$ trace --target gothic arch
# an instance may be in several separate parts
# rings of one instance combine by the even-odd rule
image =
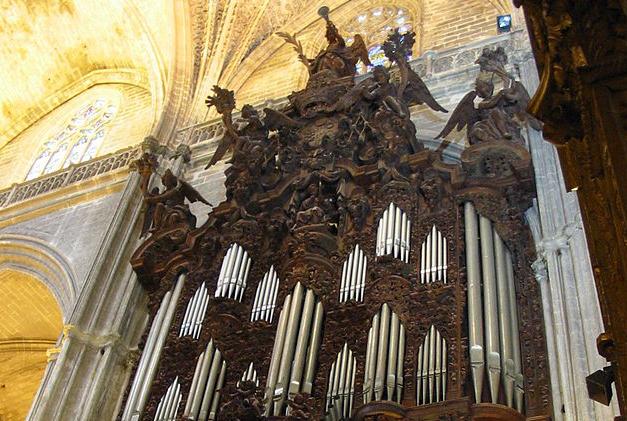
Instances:
[[[2,234],[0,238],[0,269],[8,268],[27,273],[34,276],[48,287],[61,307],[64,319],[68,321],[79,293],[76,276],[70,264],[62,254],[43,241],[36,238],[22,235]]]

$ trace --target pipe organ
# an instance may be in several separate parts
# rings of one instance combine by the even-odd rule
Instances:
[[[432,229],[421,246],[420,263],[420,280],[422,284],[440,281],[447,283],[447,271],[448,267],[447,252],[448,248],[446,239],[437,228],[434,224]]]
[[[336,359],[332,365],[328,380],[325,410],[326,414],[325,419],[329,421],[336,421],[349,418],[352,412],[355,392],[355,379],[357,367],[357,361],[346,342],[342,349],[337,355]]]
[[[252,308],[250,321],[264,320],[271,324],[272,322],[276,305],[276,301],[279,287],[279,280],[273,265],[271,266],[268,272],[266,272],[256,291],[255,297]]]
[[[218,279],[215,297],[222,297],[241,301],[245,290],[251,262],[248,253],[238,244],[234,242],[228,250],[224,258]]]
[[[186,311],[184,316],[179,335],[180,337],[188,335],[193,337],[194,339],[198,339],[201,331],[203,321],[209,300],[209,296],[204,281],[187,305]]]
[[[395,258],[397,258],[406,263],[409,262],[411,231],[411,222],[404,211],[393,203],[390,203],[387,209],[384,211],[379,223],[377,231],[377,256],[391,255]]]
[[[373,318],[371,327],[368,333],[368,337],[364,375],[364,386],[363,391],[364,403],[376,400],[395,400],[400,403],[403,389],[403,369],[405,349],[405,329],[395,312],[392,311],[386,302]]]
[[[448,352],[446,339],[442,338],[440,332],[432,325],[425,336],[423,343],[419,346],[417,362],[416,379],[417,384],[416,391],[416,400],[418,405],[422,405],[429,404],[446,400],[446,396],[448,357]]]
[[[339,298],[339,302],[342,303],[352,300],[360,302],[363,301],[367,269],[367,259],[365,253],[357,244],[344,263],[342,269],[341,284]]]
[[[152,324],[142,340],[143,351],[126,394],[122,421],[175,416],[196,420],[273,419],[372,421],[383,416],[414,421],[428,419],[515,421],[548,421],[552,404],[539,289],[531,268],[535,249],[523,216],[535,197],[529,152],[511,139],[472,139],[455,162],[425,148],[405,111],[417,104],[435,104],[435,99],[406,102],[419,91],[427,95],[426,87],[416,89],[418,74],[398,85],[381,67],[376,70],[376,81],[367,76],[357,87],[349,76],[336,77],[326,50],[311,67],[313,83],[288,97],[289,106],[279,110],[242,108],[241,124],[231,128],[219,151],[231,148],[232,154],[225,173],[226,199],[211,210],[207,222],[197,228],[187,203],[159,202],[163,218],[148,219],[165,225],[153,227],[130,261],[146,292]],[[215,94],[207,99],[231,125],[234,93],[214,86]],[[384,51],[408,51],[413,35],[391,36]],[[137,165],[147,185],[154,160],[144,156]],[[503,63],[502,50],[483,53],[480,63]],[[175,183],[187,199],[199,199],[191,184]],[[473,135],[493,134],[494,125],[478,122]],[[397,73],[401,79],[412,73],[408,66]],[[390,60],[397,65],[404,55],[395,53]]]
[[[178,381],[178,377],[177,376],[173,382],[167,390],[166,394],[161,398],[155,414],[154,421],[175,421],[182,395],[180,391],[180,385]]]
[[[285,400],[300,392],[311,393],[316,367],[316,361],[322,333],[323,311],[322,304],[311,289],[305,288],[298,282],[292,293],[286,297],[279,319],[266,385],[266,396],[269,400],[266,409],[266,415],[285,415]]]
[[[466,201],[464,208],[466,248],[466,263],[468,270],[468,310],[470,350],[473,383],[476,402],[481,401],[484,378],[487,373],[487,380],[491,402],[497,403],[501,382],[504,387],[506,404],[522,412],[523,408],[523,377],[521,371],[520,341],[513,267],[511,253],[504,244],[490,219],[479,214],[472,203]]]
[[[214,344],[211,339],[204,352],[198,357],[183,416],[185,419],[200,420],[215,420],[219,406],[221,391],[224,384],[226,372],[226,361],[223,360],[220,350]]]

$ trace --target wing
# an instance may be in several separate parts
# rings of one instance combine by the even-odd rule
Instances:
[[[354,36],[354,40],[350,47],[354,56],[358,58],[367,66],[373,66],[369,59],[367,46],[361,35],[357,34]]]
[[[441,138],[445,137],[455,128],[460,131],[465,127],[473,124],[478,121],[478,114],[473,102],[477,95],[475,91],[472,91],[467,94],[464,97],[456,107],[449,120],[443,129],[435,138]]]
[[[211,159],[205,168],[206,170],[222,159],[227,152],[232,147],[233,141],[229,135],[225,134],[222,138]]]
[[[528,106],[530,101],[530,97],[525,87],[520,82],[514,81],[512,85],[509,89],[511,92],[508,96],[515,98],[515,102],[511,106],[511,110],[515,115],[518,120],[524,123],[528,123],[534,130],[542,130],[542,122],[537,119],[527,111]]]
[[[180,180],[181,189],[187,199],[192,203],[199,201],[210,206],[213,206],[207,200],[203,198],[201,194],[188,183],[184,181]]]
[[[291,118],[279,111],[268,108],[263,109],[265,116],[264,121],[264,125],[270,130],[274,130],[279,129],[283,127],[289,127],[293,128],[302,127],[304,124],[301,122]]]
[[[447,113],[448,111],[439,104],[433,97],[428,88],[421,78],[412,70],[408,67],[407,81],[407,85],[403,90],[402,95],[404,100],[409,106],[417,104],[425,104],[434,110]]]

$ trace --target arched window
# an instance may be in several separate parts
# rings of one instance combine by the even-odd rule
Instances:
[[[385,40],[390,32],[397,28],[401,34],[411,31],[413,27],[413,23],[408,11],[403,8],[391,6],[381,6],[373,8],[354,17],[345,27],[345,36],[348,44],[352,43],[354,34],[361,34],[368,48],[369,58],[374,66],[387,64],[388,60],[385,56],[381,45]],[[362,74],[368,71],[361,62],[357,64],[357,70],[358,74]]]
[[[116,106],[102,99],[98,99],[93,102],[82,107],[70,120],[62,130],[44,144],[44,149],[38,154],[25,179],[30,180],[72,165],[89,160],[95,157],[104,139],[106,127],[112,120],[117,110]]]

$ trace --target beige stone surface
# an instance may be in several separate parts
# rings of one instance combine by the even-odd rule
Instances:
[[[23,420],[27,414],[44,372],[47,361],[46,350],[54,346],[62,328],[62,321],[60,309],[49,290],[39,281],[26,273],[4,268],[0,273],[0,420],[4,421]]]

